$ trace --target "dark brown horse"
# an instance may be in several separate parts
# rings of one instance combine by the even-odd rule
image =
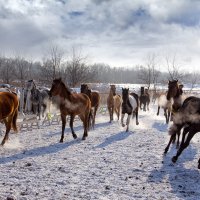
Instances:
[[[140,103],[140,109],[144,111],[149,110],[150,96],[148,92],[148,89],[144,89],[144,87],[141,87]],[[143,105],[143,109],[142,107]]]
[[[176,162],[178,158],[181,154],[182,152],[189,144],[194,135],[198,132],[200,132],[200,98],[195,97],[191,96],[186,99],[185,100],[182,105],[178,112],[174,116],[173,124],[170,128],[169,131],[169,135],[170,133],[171,137],[175,137],[178,131],[179,133],[181,129],[184,128],[182,135],[182,139],[180,147],[177,152],[176,157],[175,155],[172,159],[173,162]],[[200,160],[199,158],[198,164],[198,168],[200,168]]]
[[[182,91],[183,85],[181,84],[179,84],[178,80],[173,80],[168,82],[167,101],[168,99],[170,102],[171,98],[173,101],[172,106],[172,110],[171,117],[173,122],[173,117],[175,113],[177,113],[180,108],[181,107],[183,102],[183,98],[182,93],[183,95],[183,89]],[[177,148],[179,147],[179,143],[180,135],[181,134],[180,130],[178,131],[177,131],[175,135],[171,136],[171,137],[167,146],[165,149],[165,153],[167,153],[168,150],[170,145],[172,142],[174,143],[176,139],[176,134],[177,136]]]
[[[87,84],[81,84],[81,93],[84,93],[85,94],[90,98],[91,102],[91,107],[94,109],[93,112],[92,116],[93,114],[92,127],[94,128],[95,123],[95,119],[96,115],[100,102],[100,97],[99,92],[95,91],[91,91],[91,88],[90,90]]]
[[[14,131],[17,131],[17,127],[16,123],[18,114],[18,110],[19,102],[17,95],[10,92],[0,92],[0,121],[3,121],[6,127],[6,132],[1,144],[2,145],[4,145],[6,141],[9,137],[9,133],[12,127]]]
[[[73,138],[76,140],[77,136],[74,131],[73,126],[73,122],[76,115],[78,115],[82,121],[83,123],[84,129],[84,133],[82,139],[85,140],[88,135],[88,131],[90,118],[91,114],[91,102],[88,96],[84,94],[80,93],[79,94],[75,93],[72,93],[69,88],[65,85],[61,79],[61,78],[53,80],[53,81],[51,89],[49,93],[50,97],[55,96],[59,97],[57,103],[59,107],[61,115],[62,125],[62,133],[61,137],[60,142],[63,142],[66,122],[66,116],[70,114],[70,126],[72,133]]]

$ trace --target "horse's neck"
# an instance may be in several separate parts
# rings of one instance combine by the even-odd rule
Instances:
[[[64,89],[60,90],[60,97],[64,98],[62,99],[68,99],[66,100],[71,101],[71,93],[66,89],[68,88],[62,88]]]

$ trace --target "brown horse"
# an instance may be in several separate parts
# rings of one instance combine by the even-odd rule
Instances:
[[[61,78],[53,80],[53,81],[51,89],[49,93],[50,97],[54,96],[58,96],[59,97],[57,103],[59,107],[61,115],[62,125],[62,132],[60,142],[63,142],[66,122],[66,116],[70,114],[70,126],[72,133],[73,138],[76,140],[77,136],[74,131],[73,126],[73,122],[76,115],[78,115],[82,121],[83,123],[84,129],[84,133],[82,139],[85,140],[88,135],[89,122],[91,114],[91,102],[88,96],[84,94],[80,93],[79,94],[75,93],[72,93],[69,88],[65,85],[61,79]]]
[[[110,90],[107,100],[107,106],[109,113],[110,119],[110,123],[112,122],[113,118],[114,110],[117,115],[119,121],[119,119],[120,113],[122,101],[121,96],[116,94],[116,89],[115,85],[110,85]]]
[[[96,115],[100,102],[100,97],[99,92],[95,91],[91,91],[91,88],[90,90],[87,84],[81,84],[81,93],[84,93],[85,94],[90,98],[91,102],[91,107],[94,108],[93,114],[92,125],[93,129],[95,124],[95,119]]]
[[[0,92],[0,121],[3,121],[6,127],[6,132],[1,144],[2,145],[4,145],[9,136],[9,133],[11,129],[11,126],[17,133],[17,127],[16,123],[18,114],[18,110],[19,102],[17,95],[10,92]]]

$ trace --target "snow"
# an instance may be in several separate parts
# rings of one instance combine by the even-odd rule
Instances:
[[[78,139],[74,140],[68,126],[66,127],[64,143],[59,143],[61,131],[61,125],[42,126],[40,129],[34,129],[31,131],[22,131],[17,134],[11,133],[9,141],[4,147],[0,147],[0,199],[5,199],[9,197],[19,200],[37,199],[54,200],[62,199],[77,200],[81,199],[88,200],[133,200],[137,199],[144,200],[162,200],[175,199],[194,200],[199,199],[200,193],[200,174],[197,168],[197,164],[199,156],[199,144],[200,136],[196,133],[190,145],[182,154],[179,158],[176,164],[172,164],[171,159],[176,152],[175,146],[172,146],[165,157],[163,153],[169,139],[168,130],[162,110],[160,112],[160,117],[156,115],[156,105],[150,105],[150,111],[144,112],[139,110],[139,125],[135,126],[135,118],[131,122],[130,131],[127,133],[115,117],[115,121],[110,124],[108,114],[103,115],[99,113],[97,116],[95,129],[90,131],[87,139],[82,142],[83,129],[81,124],[78,120],[74,124]],[[0,142],[3,137],[3,132],[0,137]]]

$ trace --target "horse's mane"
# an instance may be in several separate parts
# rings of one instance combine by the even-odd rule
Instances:
[[[57,82],[61,82],[60,83],[67,93],[69,95],[71,95],[71,91],[69,87],[67,87],[63,81],[59,78],[60,79],[56,79],[53,81]]]

